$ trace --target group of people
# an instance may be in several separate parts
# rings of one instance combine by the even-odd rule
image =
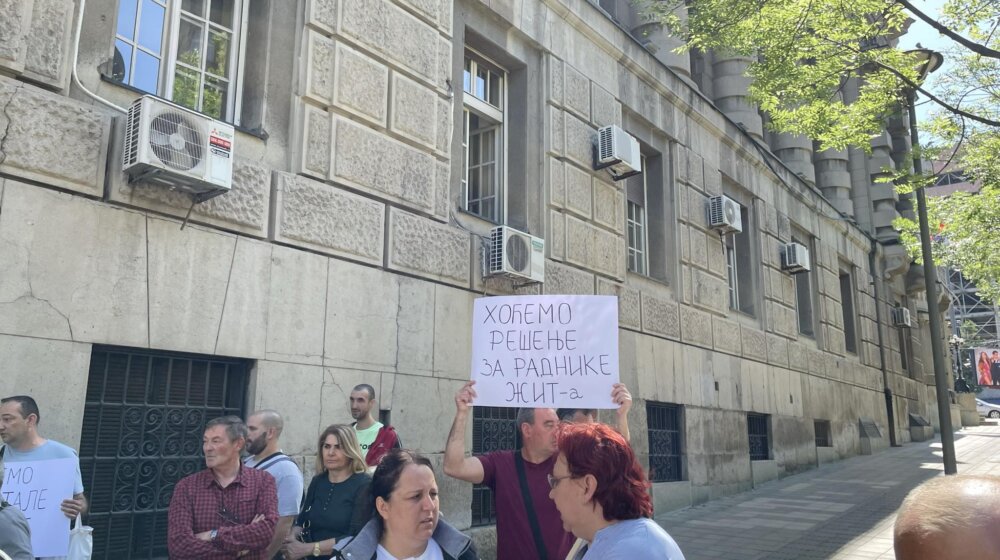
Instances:
[[[994,350],[991,355],[985,351],[981,351],[977,362],[978,378],[978,384],[981,386],[995,386],[1000,385],[1000,351]]]
[[[375,390],[369,385],[358,385],[351,393],[352,424],[332,424],[317,439],[316,474],[305,490],[300,467],[280,449],[283,418],[274,410],[258,410],[244,420],[231,415],[208,421],[202,437],[206,468],[177,482],[169,506],[168,539],[169,557],[184,560],[335,558],[345,560],[474,560],[479,558],[471,538],[441,519],[436,472],[428,458],[402,447],[395,430],[374,420]],[[611,398],[619,405],[615,428],[595,422],[596,411],[573,409],[520,409],[516,421],[523,445],[520,449],[467,457],[465,450],[466,429],[476,393],[474,382],[466,382],[455,396],[456,414],[445,446],[444,474],[471,483],[488,485],[495,493],[498,560],[569,560],[620,559],[683,560],[683,554],[672,538],[654,521],[648,480],[629,443],[627,417],[632,398],[624,384],[615,385]],[[914,491],[902,504],[896,526],[896,551],[901,560],[966,558],[987,548],[1000,558],[1000,539],[992,528],[1000,515],[1000,484],[995,477],[950,477],[935,479]],[[3,480],[3,462],[77,457],[71,448],[38,435],[40,412],[32,397],[18,396],[0,400],[0,486]],[[0,550],[15,560],[32,560],[29,529],[20,510],[0,501]],[[74,495],[61,503],[62,512],[72,520],[88,508],[78,467]]]

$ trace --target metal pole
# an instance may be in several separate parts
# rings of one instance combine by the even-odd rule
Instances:
[[[930,324],[930,332],[941,439],[945,475],[957,474],[957,468],[954,444],[954,434],[951,421],[950,402],[942,337],[941,322],[938,304],[937,278],[931,249],[925,188],[921,186],[916,190],[925,286]],[[908,96],[908,106],[914,173],[918,176],[922,174],[922,164],[919,153],[919,142],[915,112],[915,92],[911,90]]]

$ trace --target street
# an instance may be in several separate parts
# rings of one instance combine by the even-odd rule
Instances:
[[[892,531],[896,509],[908,492],[922,482],[942,472],[940,442],[933,440],[891,449],[873,456],[858,456],[764,485],[752,491],[691,508],[656,516],[656,520],[676,539],[687,560],[725,559],[758,560],[893,560]],[[959,474],[979,474],[1000,475],[1000,427],[994,423],[958,431],[955,436]]]

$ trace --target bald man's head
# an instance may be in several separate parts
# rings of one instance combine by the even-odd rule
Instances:
[[[897,560],[962,560],[980,558],[1000,558],[1000,498],[1000,477],[970,475],[937,477],[912,490],[899,508],[894,530],[894,546]]]

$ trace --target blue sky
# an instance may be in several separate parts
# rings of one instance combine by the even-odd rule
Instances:
[[[913,17],[914,21],[906,34],[900,40],[900,47],[904,49],[916,48],[918,42],[922,47],[932,49],[942,53],[953,45],[952,41],[944,37],[924,22]],[[914,0],[913,5],[925,13],[936,19],[940,17],[941,8],[945,0]],[[928,110],[937,106],[932,103],[918,101],[917,115],[920,120],[926,119]],[[933,88],[934,75],[940,75],[948,71],[949,60],[946,55],[943,65],[927,79],[927,84]]]

